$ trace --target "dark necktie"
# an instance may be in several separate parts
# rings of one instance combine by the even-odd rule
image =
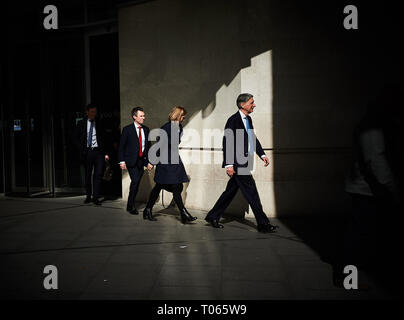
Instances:
[[[88,137],[88,147],[92,147],[92,140],[93,132],[94,124],[94,120],[90,120],[90,124],[91,123],[89,132]]]
[[[143,156],[142,145],[142,139],[141,130],[141,126],[137,127],[139,128],[139,157],[142,157]]]

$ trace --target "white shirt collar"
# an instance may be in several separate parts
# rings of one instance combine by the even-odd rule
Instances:
[[[143,126],[139,125],[134,121],[134,124],[137,129],[140,127],[141,127]]]
[[[239,112],[242,118],[243,119],[247,118],[247,117],[240,109]]]

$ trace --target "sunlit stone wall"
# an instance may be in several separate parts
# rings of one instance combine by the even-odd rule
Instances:
[[[215,1],[158,0],[136,5],[122,7],[119,11],[119,33],[121,105],[121,127],[131,123],[130,110],[135,106],[144,106],[146,113],[146,124],[151,128],[157,128],[166,122],[169,111],[175,105],[184,106],[188,111],[185,129],[195,129],[202,138],[197,142],[184,136],[180,153],[191,181],[186,184],[183,195],[186,207],[209,210],[225,188],[228,178],[222,166],[221,142],[224,126],[228,117],[237,111],[235,101],[239,92],[253,93],[257,106],[252,116],[257,135],[270,159],[270,167],[264,168],[262,162],[257,158],[254,175],[264,209],[268,216],[280,216],[316,213],[330,214],[345,211],[349,203],[343,189],[344,174],[349,164],[352,128],[362,111],[361,91],[357,79],[358,75],[352,67],[352,45],[349,49],[335,34],[318,25],[321,21],[307,18],[306,13],[286,1]],[[239,193],[227,211],[239,217],[252,211]],[[153,185],[153,174],[145,174],[136,201],[145,202]],[[123,176],[123,199],[127,198],[130,180],[126,172]],[[216,130],[212,143],[203,138],[204,129]],[[164,206],[170,202],[172,195],[164,193]],[[198,159],[210,159],[209,163],[194,163]]]

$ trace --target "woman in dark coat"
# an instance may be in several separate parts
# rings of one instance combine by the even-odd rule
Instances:
[[[168,141],[162,140],[162,145],[160,149],[160,162],[156,164],[156,170],[154,179],[156,183],[155,187],[152,190],[147,204],[143,214],[144,219],[148,219],[152,221],[156,221],[152,214],[152,209],[162,189],[173,193],[173,198],[179,209],[182,223],[184,223],[196,220],[197,218],[190,215],[190,214],[184,206],[181,195],[184,182],[189,182],[185,169],[178,152],[178,147],[183,130],[181,123],[185,119],[186,111],[183,107],[177,106],[172,109],[169,115],[169,121],[160,128],[167,134]],[[166,154],[166,158],[162,156]]]

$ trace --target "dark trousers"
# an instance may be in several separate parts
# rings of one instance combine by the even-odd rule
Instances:
[[[135,199],[137,194],[140,182],[142,177],[144,173],[144,162],[143,158],[138,158],[138,159],[134,167],[127,167],[128,172],[131,180],[130,187],[127,204],[127,208],[130,210],[134,208]]]
[[[180,211],[185,208],[182,200],[181,193],[183,189],[183,185],[182,183],[178,184],[159,184],[157,183],[152,190],[147,204],[146,207],[151,209],[154,205],[158,198],[159,194],[162,189],[173,193],[173,197],[175,202],[177,206]]]
[[[213,208],[209,212],[206,218],[208,220],[219,220],[222,215],[229,205],[235,196],[239,188],[251,207],[258,224],[268,224],[269,220],[263,211],[262,206],[256,186],[254,179],[251,175],[238,175],[234,174],[230,179],[225,190],[219,198]]]
[[[89,149],[85,157],[85,164],[84,162],[85,170],[85,183],[86,193],[87,197],[91,197],[92,194],[95,199],[99,197],[102,179],[104,172],[105,158],[104,153],[98,150],[93,150]],[[93,179],[91,179],[93,170],[94,169]]]

